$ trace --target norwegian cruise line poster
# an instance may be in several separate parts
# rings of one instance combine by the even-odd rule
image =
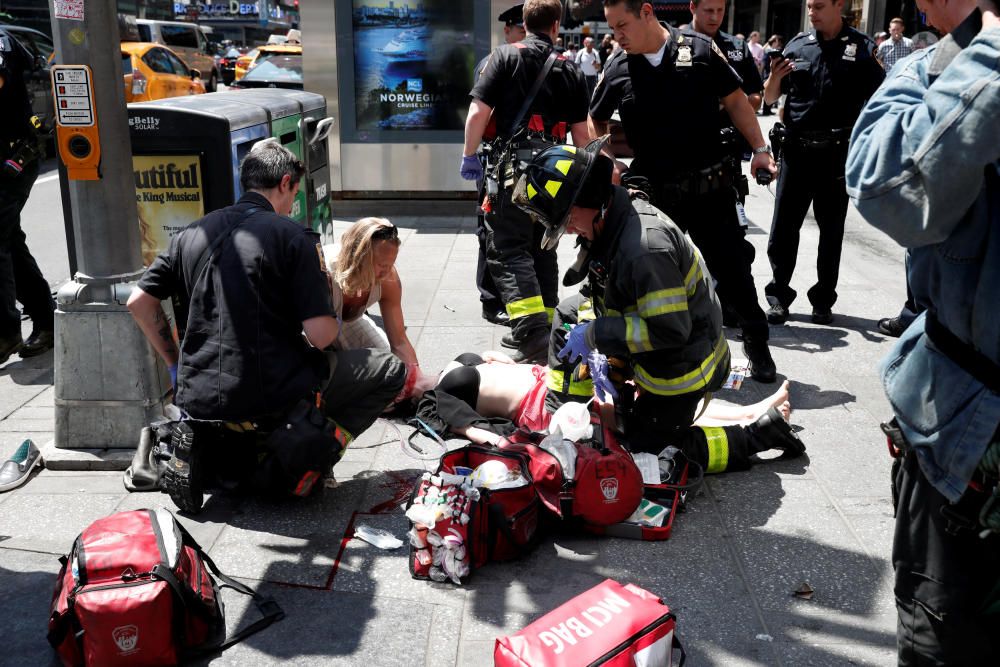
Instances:
[[[356,126],[363,140],[366,131],[393,130],[459,130],[463,128],[474,64],[473,27],[473,3],[450,0],[353,0],[354,62],[355,66]]]

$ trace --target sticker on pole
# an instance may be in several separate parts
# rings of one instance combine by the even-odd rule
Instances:
[[[86,66],[57,66],[52,68],[53,88],[58,124],[66,126],[94,126],[94,105],[91,70]]]
[[[85,17],[84,0],[54,0],[54,6],[55,18],[60,19],[67,19],[83,21]]]

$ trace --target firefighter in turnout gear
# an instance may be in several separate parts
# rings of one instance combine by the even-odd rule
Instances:
[[[551,313],[558,301],[558,268],[554,249],[540,248],[541,230],[510,201],[510,192],[522,165],[544,148],[565,141],[568,132],[578,146],[586,143],[589,137],[586,120],[588,92],[584,77],[574,64],[553,49],[563,8],[559,0],[527,0],[521,10],[528,36],[518,43],[502,45],[493,51],[470,94],[472,98],[467,119],[461,175],[469,181],[484,177],[481,161],[475,156],[483,137],[496,131],[490,155],[491,169],[485,173],[485,196],[483,202],[487,265],[510,318],[511,333],[502,344],[516,349],[512,356],[518,362],[540,359],[545,355]]]
[[[582,149],[561,145],[545,150],[530,163],[514,188],[513,201],[546,228],[544,243],[554,245],[565,230],[585,238],[584,258],[573,274],[589,276],[588,284],[577,294],[559,303],[550,335],[547,407],[553,411],[566,401],[584,402],[595,392],[617,394],[630,449],[658,453],[669,444],[680,448],[709,472],[747,469],[752,454],[777,447],[792,456],[801,454],[805,447],[781,418],[770,414],[748,427],[701,428],[692,426],[699,402],[722,387],[730,372],[730,351],[722,330],[722,313],[707,267],[693,243],[666,215],[642,199],[632,200],[627,189],[611,185],[613,162],[601,153],[607,136]],[[632,376],[635,387],[622,381]]]

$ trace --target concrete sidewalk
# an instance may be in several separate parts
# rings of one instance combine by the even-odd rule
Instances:
[[[363,522],[403,536],[408,526],[399,505],[409,495],[414,477],[434,464],[405,454],[395,428],[381,421],[362,436],[335,470],[341,485],[300,503],[213,496],[202,515],[180,517],[223,570],[274,596],[288,613],[284,621],[225,653],[211,664],[448,665],[490,665],[495,637],[508,634],[607,577],[635,583],[661,595],[675,612],[691,665],[894,665],[895,619],[889,558],[892,528],[887,456],[878,424],[888,413],[875,368],[892,343],[875,331],[876,319],[896,313],[904,298],[901,250],[850,214],[834,325],[812,326],[805,296],[792,306],[793,319],[771,333],[779,374],[790,379],[794,418],[809,454],[798,460],[758,465],[750,472],[713,476],[676,522],[672,539],[661,544],[554,534],[524,561],[486,566],[463,588],[410,579],[404,550],[382,551],[352,538],[353,526]],[[117,510],[173,505],[165,495],[125,493],[119,473],[42,471],[20,489],[0,496],[0,582],[8,623],[2,664],[56,664],[44,633],[57,561],[88,522]],[[505,330],[482,321],[474,283],[476,240],[470,203],[466,216],[438,215],[429,204],[421,216],[393,215],[404,240],[398,263],[409,333],[425,369],[436,369],[461,352],[496,348]],[[26,436],[43,445],[53,437],[52,354],[25,361],[14,358],[0,369],[0,461]],[[748,210],[758,257],[755,266],[759,293],[770,276],[764,251],[774,197],[753,185]],[[814,278],[816,223],[806,222],[795,286],[802,296]],[[778,387],[747,381],[739,392],[723,391],[718,398],[743,405],[759,400]],[[255,620],[242,598],[226,595],[230,627]],[[571,238],[561,246],[561,267],[566,268],[574,255]],[[791,595],[805,581],[816,591],[809,601]],[[354,204],[359,214],[381,214],[379,204]],[[733,330],[727,330],[736,358],[743,356]]]

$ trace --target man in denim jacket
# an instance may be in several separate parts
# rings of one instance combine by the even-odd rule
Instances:
[[[969,0],[917,0],[932,25],[950,34],[938,44],[901,61],[862,113],[854,129],[846,173],[849,194],[864,217],[911,251],[908,276],[917,303],[927,310],[909,327],[882,366],[883,382],[905,442],[905,454],[893,469],[897,511],[893,555],[896,576],[899,664],[995,664],[1000,654],[1000,538],[994,492],[1000,462],[1000,111],[1000,19],[992,2]]]

